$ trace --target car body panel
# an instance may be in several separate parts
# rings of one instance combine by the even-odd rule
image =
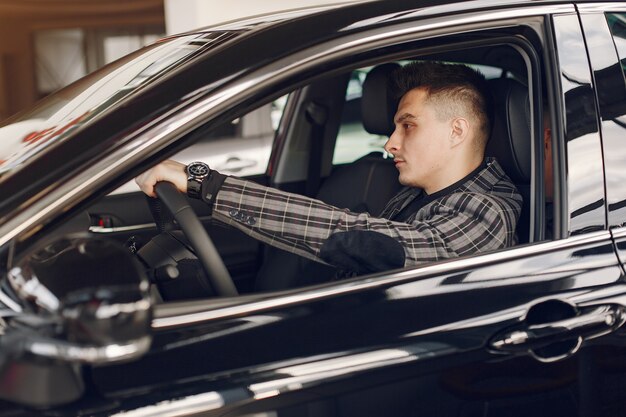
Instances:
[[[165,313],[156,312],[155,324],[157,332],[152,353],[132,364],[95,369],[93,375],[102,392],[110,392],[115,397],[124,397],[126,390],[142,388],[155,406],[172,394],[172,381],[190,381],[180,385],[180,391],[203,387],[194,393],[213,392],[223,399],[224,407],[240,406],[253,399],[281,397],[285,394],[321,390],[325,385],[343,381],[345,393],[359,388],[359,384],[373,387],[386,385],[376,381],[386,375],[389,384],[405,379],[412,379],[433,373],[443,375],[476,362],[505,362],[514,370],[516,361],[526,362],[526,355],[505,355],[492,352],[488,349],[489,340],[500,330],[521,323],[532,306],[550,299],[559,299],[581,306],[624,299],[625,293],[623,285],[616,285],[623,275],[605,231],[590,237],[571,238],[569,249],[562,248],[569,242],[539,244],[533,248],[519,248],[508,253],[510,261],[504,263],[502,254],[467,260],[464,268],[458,262],[399,272],[387,278],[372,278],[366,282],[353,281],[269,300],[262,299],[243,303],[234,299],[231,305],[189,314],[167,314],[174,306],[164,307]],[[398,364],[414,364],[407,373],[397,370]],[[495,399],[487,393],[483,399],[486,403]],[[332,396],[338,396],[342,389],[333,389]],[[248,393],[232,397],[229,392]],[[499,261],[490,267],[491,259]]]

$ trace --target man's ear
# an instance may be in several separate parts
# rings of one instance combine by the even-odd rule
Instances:
[[[465,141],[469,135],[470,125],[467,119],[462,117],[458,117],[451,120],[451,133],[450,135],[451,147],[455,147],[459,145]]]

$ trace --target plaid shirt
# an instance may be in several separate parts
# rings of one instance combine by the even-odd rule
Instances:
[[[403,263],[395,267],[408,266],[507,247],[515,243],[515,231],[522,205],[522,199],[515,187],[495,160],[488,157],[485,167],[449,193],[421,207],[404,222],[388,220],[422,194],[419,189],[406,187],[390,200],[381,217],[374,217],[367,213],[356,213],[329,205],[321,201],[259,185],[250,181],[229,177],[225,181],[216,197],[213,212],[214,218],[239,229],[265,243],[314,260],[334,264],[345,269],[345,265],[338,265],[323,254],[325,246],[336,236],[349,236],[338,244],[331,245],[334,251],[345,251],[345,256],[368,264],[372,253],[382,250],[380,257],[387,256],[385,248],[396,245],[400,249]],[[367,246],[371,240],[379,242],[378,247]],[[370,267],[372,271],[380,268]],[[364,247],[368,248],[364,256]]]

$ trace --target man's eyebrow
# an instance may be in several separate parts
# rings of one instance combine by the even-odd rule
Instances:
[[[396,117],[395,122],[396,123],[401,123],[407,120],[415,120],[416,118],[415,116],[409,113],[405,113],[400,116]]]

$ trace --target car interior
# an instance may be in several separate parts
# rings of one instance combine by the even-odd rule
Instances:
[[[386,138],[393,130],[392,118],[397,104],[389,93],[386,81],[395,68],[414,60],[432,60],[469,64],[482,71],[488,78],[495,104],[491,137],[486,154],[497,158],[524,198],[524,205],[517,231],[518,244],[526,244],[543,239],[543,219],[533,214],[537,205],[542,204],[534,195],[542,180],[541,172],[532,173],[532,167],[541,167],[541,156],[531,145],[537,131],[531,121],[538,105],[531,105],[528,61],[519,48],[499,42],[488,42],[482,46],[446,48],[440,51],[433,47],[414,55],[382,59],[363,65],[329,72],[290,92],[284,107],[280,124],[275,132],[271,156],[264,174],[249,176],[250,180],[286,191],[311,196],[330,204],[357,212],[368,212],[374,216],[380,213],[389,199],[401,188],[393,161],[381,150]],[[165,301],[194,299],[215,296],[188,242],[176,227],[175,222],[157,218],[161,212],[140,191],[106,195],[87,208],[93,235],[111,237],[139,256],[157,289],[155,296]],[[211,220],[202,202],[192,201],[192,206],[203,223],[240,294],[282,290],[334,281],[336,273],[335,269],[259,243],[241,232]],[[213,132],[233,131],[227,127],[206,125],[191,133],[199,142],[205,136],[220,137]],[[343,147],[352,153],[350,162],[337,163],[336,153]],[[173,247],[169,247],[154,237],[164,233],[175,234]],[[165,272],[164,265],[176,265],[181,278],[173,279]],[[146,246],[159,249],[149,255]]]

